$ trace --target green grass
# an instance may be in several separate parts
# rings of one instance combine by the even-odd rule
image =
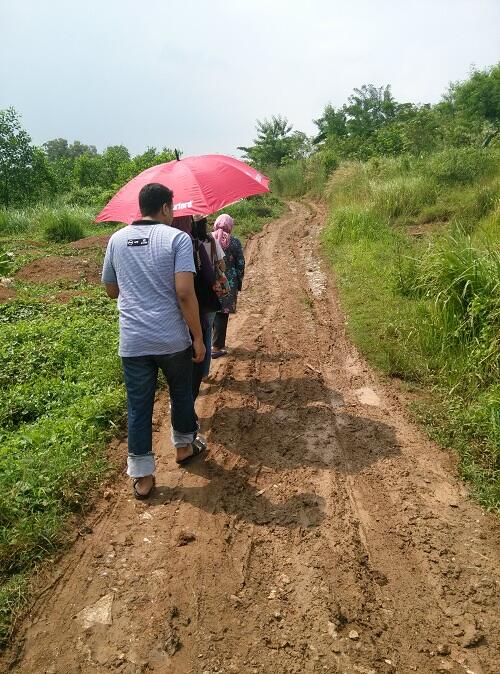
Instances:
[[[118,226],[113,223],[93,223],[97,212],[94,208],[79,206],[70,206],[57,203],[53,205],[41,204],[29,208],[17,209],[6,209],[0,208],[0,239],[7,238],[11,241],[17,239],[32,239],[39,240],[43,239],[54,242],[66,242],[92,235],[114,231]]]
[[[59,547],[64,538],[64,523],[69,513],[79,510],[88,499],[88,490],[97,484],[107,466],[105,447],[107,440],[123,417],[125,406],[119,359],[116,354],[116,307],[96,288],[88,298],[76,298],[67,305],[25,300],[14,301],[0,306],[0,593],[0,640],[7,635],[11,615],[22,599],[26,573],[40,560]]]
[[[341,166],[329,183],[330,215],[323,233],[323,247],[337,274],[342,301],[348,317],[348,330],[353,340],[373,364],[389,375],[396,376],[421,393],[415,412],[432,437],[459,452],[461,472],[479,501],[489,509],[500,510],[500,246],[499,151],[472,150],[465,152],[446,151],[427,159],[378,159],[365,164],[355,162]],[[438,223],[424,239],[416,239],[406,233],[405,224]]]

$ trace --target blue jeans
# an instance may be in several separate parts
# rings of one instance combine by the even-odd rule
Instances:
[[[205,315],[206,321],[206,326],[203,331],[204,342],[206,349],[206,353],[205,358],[203,364],[203,377],[209,376],[211,362],[212,342],[212,336],[214,320],[217,312],[212,312]]]
[[[122,362],[127,393],[128,417],[128,475],[135,478],[154,474],[155,467],[152,445],[152,416],[157,382],[158,370],[161,369],[166,379],[170,393],[171,411],[172,441],[175,447],[181,447],[190,444],[196,437],[198,425],[194,407],[192,388],[192,348],[190,347],[184,351],[171,354],[130,357],[122,357]]]

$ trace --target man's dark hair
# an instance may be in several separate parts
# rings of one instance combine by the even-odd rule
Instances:
[[[171,208],[173,200],[173,191],[161,184],[157,183],[151,183],[145,185],[141,190],[139,194],[139,206],[142,216],[153,216],[158,213],[166,203]]]

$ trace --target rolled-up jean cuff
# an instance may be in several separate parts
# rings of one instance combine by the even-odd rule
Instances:
[[[196,437],[197,431],[186,433],[182,433],[171,428],[171,436],[172,442],[175,448],[184,447],[192,443]]]
[[[137,478],[153,475],[155,471],[155,461],[153,453],[142,455],[135,455],[129,454],[127,461],[127,473],[130,477]]]

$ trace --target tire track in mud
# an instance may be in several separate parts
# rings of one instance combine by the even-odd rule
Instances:
[[[434,672],[489,674],[500,670],[497,603],[499,571],[498,524],[470,501],[447,456],[408,421],[394,393],[373,374],[347,340],[335,290],[323,270],[317,250],[317,236],[324,216],[316,206],[291,203],[289,212],[252,240],[247,247],[248,272],[238,314],[230,319],[230,357],[216,362],[211,384],[203,388],[198,407],[211,452],[184,471],[176,468],[168,439],[168,400],[161,392],[155,410],[155,443],[159,457],[156,495],[149,504],[134,502],[123,479],[114,500],[94,527],[60,560],[58,573],[69,570],[35,606],[3,662],[6,670],[49,674],[123,672],[130,674],[150,671],[175,674],[340,672],[345,673]],[[107,623],[84,626],[81,611],[105,597],[112,606]],[[125,453],[123,442],[116,450]]]

